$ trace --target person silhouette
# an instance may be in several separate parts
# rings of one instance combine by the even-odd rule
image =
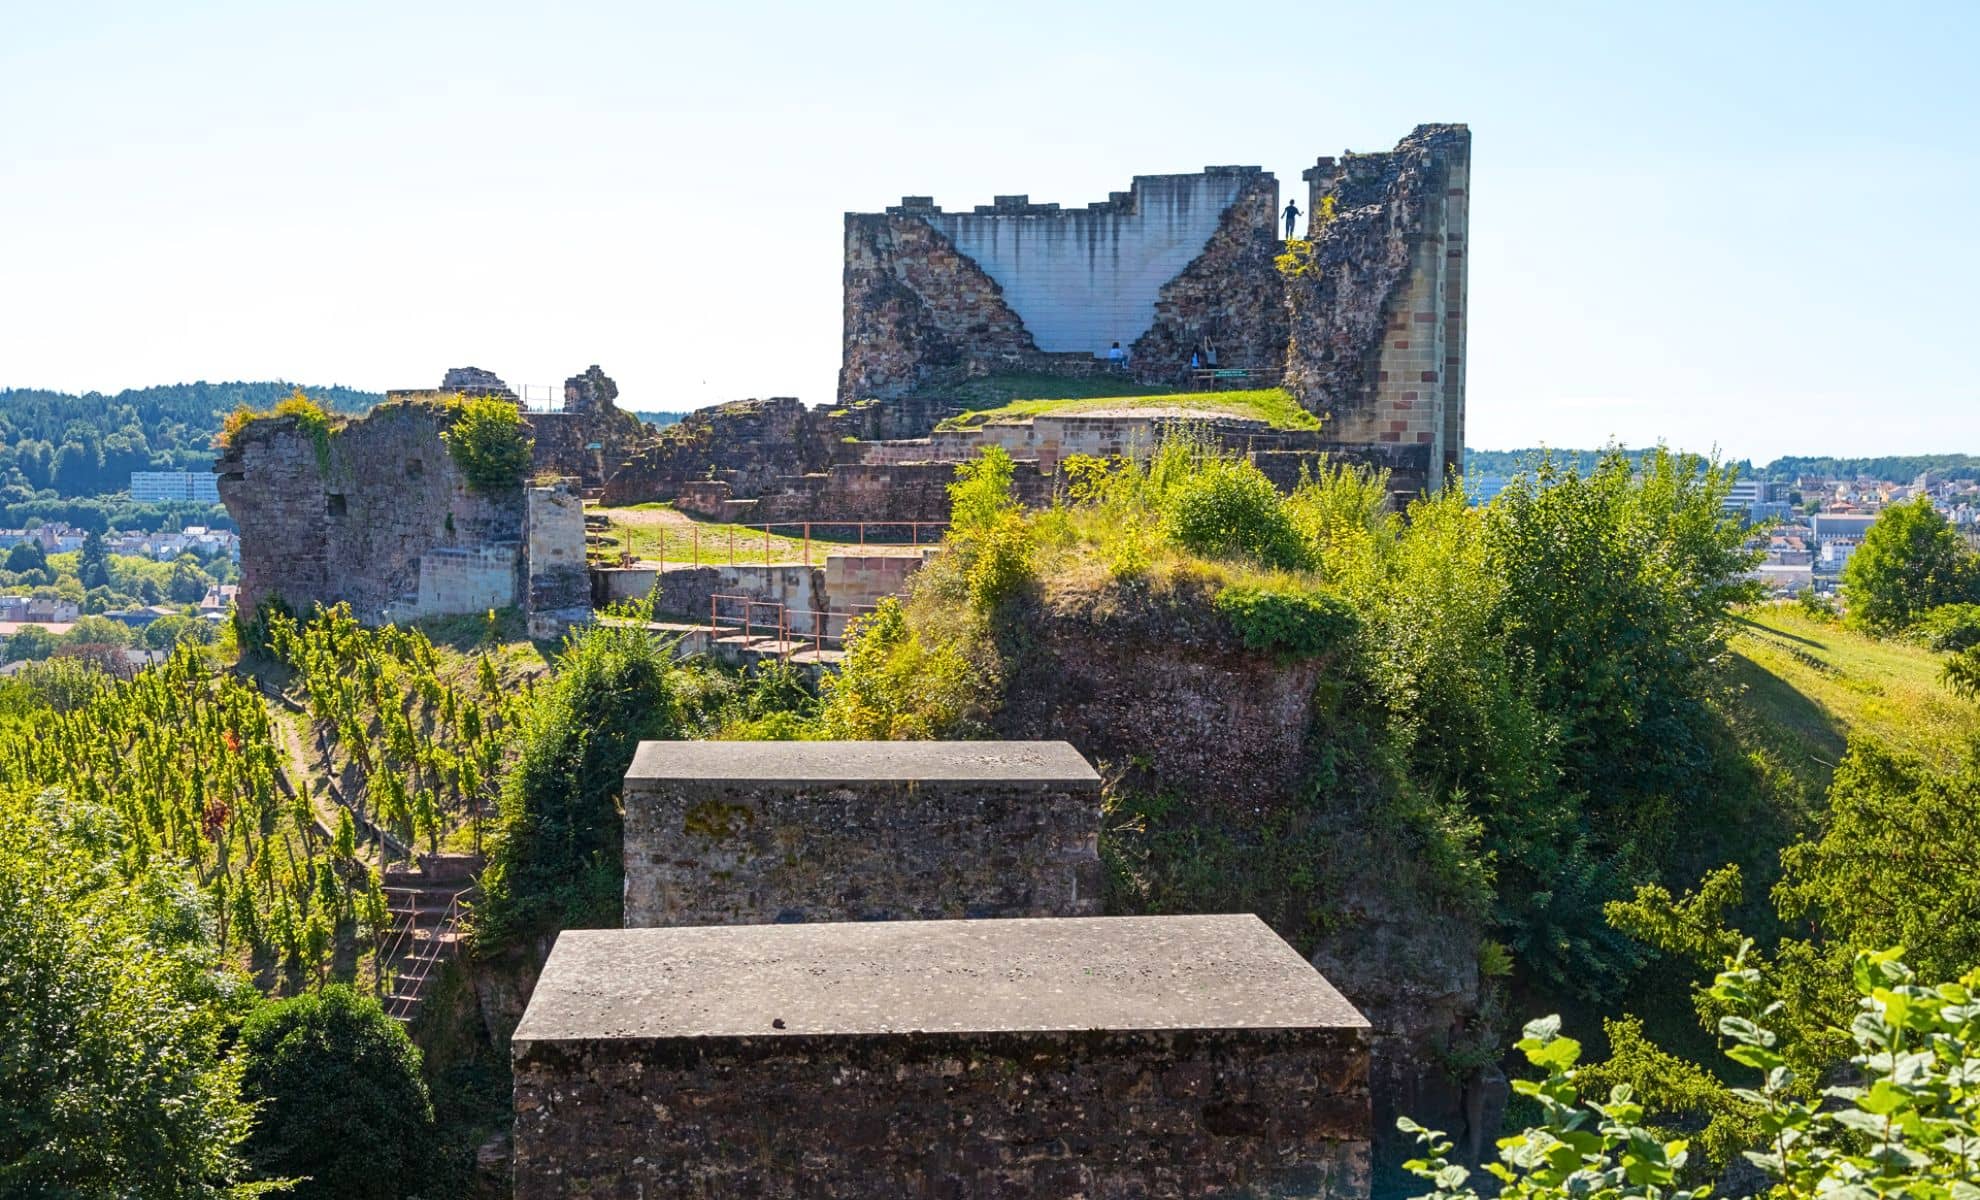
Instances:
[[[1285,223],[1285,236],[1287,240],[1291,240],[1294,229],[1295,223],[1300,213],[1295,201],[1289,200],[1283,212],[1283,216]]]

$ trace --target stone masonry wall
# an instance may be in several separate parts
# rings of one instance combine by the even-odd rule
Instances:
[[[696,1039],[662,1043],[548,1042],[525,1045],[514,1055],[517,1200],[572,1196],[1067,1197],[1112,1200],[1153,1196],[1365,1198],[1370,1170],[1365,1032],[1352,1030],[1110,1031],[1026,1034],[899,1034],[885,1037]]]
[[[431,551],[507,551],[512,564],[520,558],[525,504],[523,487],[487,492],[467,486],[440,437],[449,416],[444,406],[415,402],[382,405],[330,434],[322,447],[291,418],[267,418],[247,424],[215,464],[221,498],[241,531],[241,611],[252,612],[265,601],[278,598],[297,609],[348,601],[359,620],[379,622],[390,608],[432,613],[450,602],[421,596],[422,559]],[[481,575],[471,572],[475,580],[454,611],[482,611],[487,607]],[[515,574],[508,603],[521,603],[521,577]]]
[[[1336,215],[1313,234],[1314,268],[1288,281],[1293,330],[1287,356],[1287,386],[1307,409],[1329,417],[1328,437],[1341,443],[1427,445],[1437,486],[1445,471],[1459,467],[1462,453],[1468,198],[1470,137],[1463,125],[1421,126],[1391,152],[1321,159],[1305,176],[1311,186],[1310,211],[1318,214],[1330,199]]]
[[[881,214],[847,214],[845,222],[844,349],[838,392],[841,401],[902,394],[936,382],[953,381],[998,370],[1020,370],[1046,361],[1019,317],[1005,302],[999,285],[916,212],[903,209]]]
[[[1132,343],[1132,360],[1137,377],[1164,382],[1178,378],[1188,365],[1192,352],[1215,353],[1217,367],[1277,370],[1282,364],[1288,333],[1284,288],[1274,263],[1281,245],[1278,235],[1279,187],[1271,173],[1255,173],[1224,213],[1210,241],[1182,273],[1162,287],[1154,325]]]
[[[746,779],[712,763],[686,779],[663,765],[693,755],[730,761],[761,749],[644,742],[624,785],[624,922],[627,927],[917,918],[1097,915],[1100,903],[1099,778],[1062,743],[1056,745],[1085,778],[1026,779],[917,777],[911,772],[833,781],[832,774],[864,774],[855,767],[812,778]],[[862,743],[840,743],[840,761],[931,752],[913,747],[861,754]]]

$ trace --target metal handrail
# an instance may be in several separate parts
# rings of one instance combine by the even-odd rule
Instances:
[[[432,968],[440,959],[446,935],[457,932],[464,918],[463,900],[476,891],[474,884],[452,894],[442,920],[434,929],[425,953],[413,954],[408,961],[418,969],[418,974],[409,978],[423,994],[424,983]],[[391,994],[386,997],[386,1014],[394,1019],[403,1020],[410,1016],[417,994],[405,995]],[[418,907],[415,902],[412,915],[401,934],[401,940],[416,931]],[[407,978],[394,975],[394,985],[407,982]],[[395,963],[398,957],[395,952],[391,957]]]
[[[812,565],[811,547],[814,526],[829,529],[856,528],[859,547],[866,547],[868,528],[886,529],[906,527],[910,535],[908,545],[921,547],[923,529],[947,529],[949,521],[858,521],[806,520],[802,521],[738,523],[730,525],[727,538],[728,565],[739,565],[737,530],[762,531],[763,565],[772,565],[772,537],[781,536],[787,541],[802,540],[800,560],[807,567]],[[701,525],[691,522],[691,560],[696,567],[702,564]],[[664,569],[667,562],[667,529],[662,525],[656,529],[659,544],[657,559]],[[772,534],[778,528],[799,530],[798,536]],[[828,545],[837,548],[845,544],[834,541]],[[882,545],[898,545],[902,543],[878,542]],[[746,558],[750,553],[746,546],[743,551]]]

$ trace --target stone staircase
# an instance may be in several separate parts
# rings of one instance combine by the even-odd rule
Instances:
[[[413,1021],[440,974],[460,951],[465,905],[471,899],[481,860],[474,855],[418,855],[417,865],[387,867],[381,876],[392,923],[381,957],[380,1000],[388,1016],[408,1025]]]

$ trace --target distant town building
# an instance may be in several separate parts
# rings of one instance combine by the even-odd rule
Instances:
[[[147,472],[132,472],[130,483],[131,499],[136,502],[191,502],[218,504],[217,477],[211,472]]]
[[[1824,546],[1837,541],[1860,542],[1877,518],[1875,514],[1822,512],[1809,517],[1812,536],[1817,544]]]

